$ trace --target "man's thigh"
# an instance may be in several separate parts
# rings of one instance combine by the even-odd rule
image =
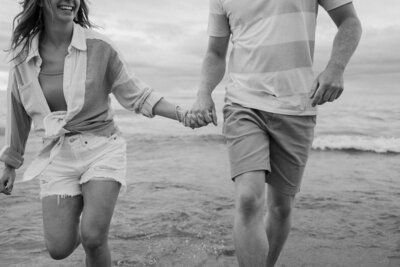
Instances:
[[[264,124],[262,120],[254,110],[237,105],[229,105],[224,107],[224,124],[223,131],[228,150],[231,170],[231,176],[232,180],[245,173],[256,171],[270,171],[270,159],[269,154],[270,147],[269,142],[269,138],[265,130]]]
[[[267,178],[267,182],[283,194],[294,195],[299,192],[305,167],[312,144],[314,136],[315,120],[315,116],[291,116],[274,114],[273,118],[268,126],[268,133],[270,137],[270,153],[271,171]]]
[[[231,176],[233,180],[241,174],[248,172],[263,170],[268,173],[266,181],[278,191],[283,194],[290,195],[294,195],[299,191],[302,177],[314,136],[315,116],[290,116],[271,113],[248,108],[233,104],[224,107],[224,126],[223,130],[227,145],[230,160],[231,170]]]

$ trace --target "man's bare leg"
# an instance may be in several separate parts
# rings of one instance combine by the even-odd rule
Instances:
[[[278,191],[272,186],[268,185],[267,200],[268,211],[265,220],[265,227],[268,239],[269,247],[267,262],[264,266],[271,267],[275,266],[275,264],[280,254],[289,234],[291,226],[291,213],[294,203],[294,195],[292,196],[283,194]]]
[[[235,203],[236,209],[234,227],[234,240],[237,258],[240,267],[265,267],[267,260],[268,242],[263,221],[265,202],[265,171],[253,171],[242,174],[236,177],[235,182]]]

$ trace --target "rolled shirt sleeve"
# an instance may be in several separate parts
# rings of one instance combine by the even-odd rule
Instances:
[[[10,72],[7,91],[7,117],[5,139],[5,144],[0,153],[0,161],[15,168],[19,168],[23,164],[25,148],[31,127],[32,120],[27,113],[21,101],[14,75],[14,71],[12,68]]]
[[[352,2],[352,0],[318,0],[319,4],[327,11],[329,11],[344,5]]]
[[[154,106],[163,98],[156,94],[152,88],[151,88],[128,70],[127,64],[123,60],[117,50],[113,50],[110,56],[107,72],[108,79],[111,85],[111,91],[119,103],[126,109],[142,114],[147,117],[154,117],[153,110]]]
[[[210,9],[209,14],[208,29],[207,31],[209,36],[216,37],[226,37],[230,35],[231,34],[229,22],[227,15],[224,9],[220,0],[210,0],[209,7]]]

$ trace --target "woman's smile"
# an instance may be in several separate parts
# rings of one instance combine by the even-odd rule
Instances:
[[[59,5],[58,8],[64,11],[68,11],[72,12],[74,8],[74,6],[66,5]]]

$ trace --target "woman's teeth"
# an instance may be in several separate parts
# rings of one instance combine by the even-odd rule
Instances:
[[[59,6],[60,9],[65,10],[72,11],[73,9],[74,8],[70,6],[66,6],[62,5],[64,6]]]

